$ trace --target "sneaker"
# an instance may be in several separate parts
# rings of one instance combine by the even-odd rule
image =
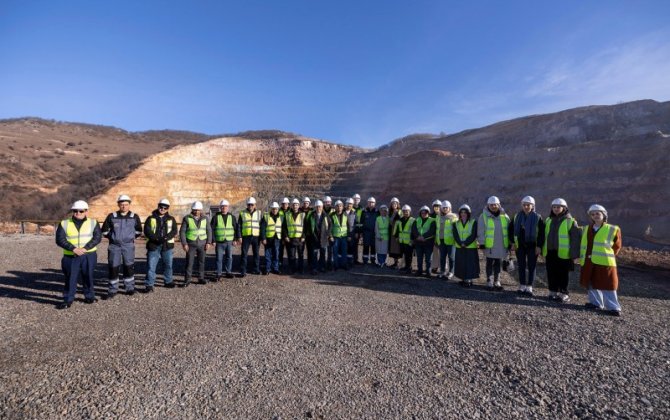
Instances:
[[[446,277],[447,277],[447,280],[452,280],[454,276],[454,273],[453,272],[449,272]]]
[[[494,289],[493,279],[491,278],[490,277],[487,281],[487,287],[486,285],[487,290],[491,290],[490,291]]]
[[[534,296],[534,291],[533,293],[532,289],[528,288],[522,293],[527,296],[532,297]]]
[[[560,300],[562,303],[566,303],[570,302],[570,298],[569,295],[565,294],[563,294],[559,296]]]

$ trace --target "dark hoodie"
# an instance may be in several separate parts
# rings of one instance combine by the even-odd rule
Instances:
[[[167,212],[161,217],[159,212],[156,208],[146,220],[144,226],[144,234],[147,239],[146,246],[148,250],[154,250],[163,245],[165,250],[174,248],[174,243],[167,242],[176,236],[178,232],[176,219]],[[151,219],[156,219],[156,230],[154,233],[151,228]],[[167,221],[172,220],[172,225],[170,230],[167,229]]]

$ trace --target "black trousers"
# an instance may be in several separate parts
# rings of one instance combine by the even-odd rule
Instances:
[[[297,239],[291,239],[291,242],[286,246],[288,257],[288,261],[289,269],[291,274],[295,273],[298,271],[302,272],[304,269],[304,255],[305,243]]]
[[[573,266],[571,259],[559,259],[557,250],[548,250],[545,258],[546,262],[547,279],[549,291],[568,294],[569,273]]]
[[[497,280],[501,271],[501,259],[493,258],[488,258],[487,256],[486,261],[486,272],[487,278],[493,275],[495,278]]]
[[[242,239],[240,273],[242,274],[246,274],[247,266],[247,256],[250,246],[252,250],[254,260],[253,273],[260,273],[260,262],[259,241],[259,237],[253,236],[243,236]]]
[[[401,250],[405,263],[404,269],[408,271],[411,271],[413,255],[413,248],[411,245],[407,244],[400,244]]]

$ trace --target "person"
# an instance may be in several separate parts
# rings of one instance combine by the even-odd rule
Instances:
[[[411,207],[405,203],[402,208],[402,217],[397,222],[394,227],[393,235],[398,237],[404,261],[404,266],[402,270],[407,274],[411,274],[413,251],[414,251],[411,238],[412,230],[415,220],[411,215]]]
[[[135,241],[142,233],[142,226],[140,217],[130,210],[131,199],[128,195],[122,194],[116,199],[119,211],[108,214],[101,228],[102,236],[109,240],[108,251],[108,269],[109,277],[108,292],[104,299],[111,299],[116,295],[119,289],[119,276],[123,274],[124,289],[126,294],[132,296],[135,292],[134,264],[135,254]]]
[[[279,214],[279,203],[273,202],[270,206],[270,212],[265,214],[261,223],[261,241],[265,248],[265,268],[262,275],[267,275],[271,272],[274,274],[280,274],[279,267],[279,246],[282,236],[282,218]]]
[[[234,277],[232,270],[233,256],[233,246],[238,244],[240,238],[235,236],[238,232],[237,220],[229,211],[229,201],[225,199],[220,201],[220,211],[215,214],[211,219],[210,223],[213,236],[213,243],[215,243],[216,265],[216,281],[223,280],[223,277],[230,279]]]
[[[310,260],[310,266],[312,275],[316,275],[320,272],[325,272],[326,266],[326,250],[331,238],[331,232],[330,219],[323,209],[323,201],[317,200],[313,211],[308,214],[305,220],[305,234],[307,243],[311,253]]]
[[[259,249],[260,243],[262,212],[256,208],[256,199],[253,197],[249,197],[246,202],[247,208],[241,211],[238,218],[238,232],[237,237],[241,238],[241,253],[239,277],[245,277],[247,270],[247,257],[250,246],[252,250],[253,260],[253,269],[252,274],[258,275],[261,274],[260,267],[260,251]]]
[[[97,246],[101,241],[102,237],[101,230],[96,220],[88,217],[88,205],[85,201],[79,200],[71,206],[72,216],[61,221],[57,228],[55,240],[57,245],[63,249],[63,256],[61,260],[61,267],[65,278],[63,300],[56,308],[60,310],[70,308],[75,298],[78,282],[81,277],[85,296],[84,303],[89,304],[96,302],[94,287],[94,272],[97,261]]]
[[[535,207],[535,199],[531,196],[524,196],[521,201],[521,209],[514,217],[509,225],[508,232],[510,237],[509,241],[512,245],[512,248],[515,252],[518,266],[519,284],[518,294],[533,296],[533,287],[535,279],[537,259],[543,246],[544,238],[544,224],[541,215],[536,212]]]
[[[288,197],[284,197],[282,200],[281,206],[279,210],[279,214],[282,219],[282,222],[285,222],[285,215],[290,212],[290,201]],[[285,246],[285,242],[281,239],[279,247],[279,267],[280,271],[283,270],[284,264]]]
[[[164,287],[169,288],[174,288],[175,284],[173,280],[173,250],[176,236],[178,232],[176,219],[169,214],[170,203],[167,198],[162,198],[159,202],[156,208],[152,213],[145,221],[144,228],[144,234],[147,239],[146,243],[147,253],[147,274],[145,282],[145,292],[152,292],[155,284],[157,267],[159,260],[163,262],[164,276]]]
[[[313,263],[312,258],[313,255],[312,242],[307,240],[306,236],[303,248],[303,256],[306,252],[307,262],[308,260],[308,266],[311,267]],[[313,210],[311,207],[311,199],[305,195],[302,200],[302,204],[299,210],[305,214],[305,221],[309,215]]]
[[[452,225],[459,217],[451,211],[451,204],[448,200],[444,200],[441,204],[441,210],[440,215],[436,218],[437,224],[436,242],[438,246],[440,256],[439,260],[438,273],[438,278],[445,278],[450,281],[454,275],[454,264],[455,252]]]
[[[285,220],[282,229],[282,236],[286,245],[288,257],[289,273],[294,274],[298,272],[304,273],[304,221],[307,214],[300,211],[300,203],[297,199],[293,199],[291,211],[285,215]]]
[[[434,247],[431,254],[431,272],[434,274],[440,274],[440,257],[439,244],[436,239],[434,242]],[[441,212],[441,207],[442,201],[438,199],[435,199],[432,204],[432,209],[428,215],[435,220],[436,228],[436,237],[438,232],[437,226],[439,226],[439,220]]]
[[[187,215],[183,218],[179,233],[182,247],[186,254],[187,261],[184,282],[180,287],[187,287],[190,285],[193,272],[194,261],[197,256],[198,268],[199,281],[202,285],[207,283],[205,276],[205,261],[206,253],[212,240],[212,230],[207,218],[203,213],[203,204],[199,201],[195,201],[191,207],[191,213]]]
[[[487,201],[487,205],[484,209],[478,220],[478,241],[484,252],[486,260],[487,289],[492,290],[503,290],[500,280],[501,264],[503,259],[507,257],[510,248],[508,227],[510,223],[509,218],[502,207],[499,198],[495,196],[490,196]]]
[[[589,207],[588,213],[590,220],[589,225],[583,230],[580,247],[580,261],[581,267],[580,284],[588,290],[588,299],[587,308],[605,310],[607,314],[614,316],[621,316],[621,306],[617,297],[618,281],[616,258],[622,247],[622,239],[620,227],[608,223],[608,212],[602,205],[595,204]]]
[[[411,232],[411,238],[414,244],[414,248],[417,259],[417,270],[415,274],[419,276],[425,275],[427,277],[431,277],[431,258],[433,250],[436,230],[434,217],[430,217],[430,210],[427,206],[423,206],[419,213],[420,217],[415,220]],[[426,269],[424,273],[423,268],[424,259]]]
[[[344,206],[342,200],[337,200],[335,203],[334,213],[331,214],[331,230],[332,244],[334,259],[334,269],[348,269],[347,256],[347,245],[349,234],[349,225],[347,216],[344,212]]]
[[[380,208],[379,214],[376,218],[374,236],[375,234],[375,247],[377,259],[377,264],[379,268],[386,266],[386,261],[388,252],[388,248],[390,233],[390,219],[388,215],[388,206],[382,205]]]
[[[329,242],[327,246],[326,253],[326,270],[334,271],[334,263],[333,248],[334,242]],[[323,200],[324,208],[323,210],[327,216],[331,215],[335,212],[335,208],[332,205],[332,198],[329,196],[325,196]]]
[[[367,264],[368,262],[374,265],[376,260],[375,239],[375,225],[379,213],[376,208],[376,199],[373,197],[369,197],[367,201],[367,205],[361,214],[360,219],[361,231],[363,243],[363,264]]]
[[[452,225],[452,233],[454,238],[455,254],[455,266],[454,273],[457,278],[461,279],[460,285],[467,287],[471,287],[474,279],[478,278],[480,274],[480,268],[478,252],[477,233],[477,221],[472,218],[471,207],[465,203],[459,207],[458,215],[459,219]]]
[[[400,244],[397,236],[391,234],[389,240],[388,253],[388,257],[393,258],[393,263],[390,267],[398,268],[400,259],[402,255]],[[400,202],[398,198],[392,197],[390,204],[389,215],[391,230],[393,230],[397,222],[402,216],[400,209]]]
[[[325,196],[323,200],[323,206],[324,204],[323,210],[326,214],[327,215],[331,215],[335,210],[332,204],[332,198],[329,196]]]
[[[361,220],[363,210],[360,204],[361,200],[361,195],[357,193],[352,196],[353,202],[353,210],[355,217],[355,221],[354,232],[352,241],[351,245],[353,249],[351,253],[353,257],[353,265],[361,265],[362,263],[360,257],[359,249],[359,245],[361,241],[363,233],[363,226]]]
[[[357,218],[357,214],[354,208],[354,199],[349,197],[346,201],[346,207],[344,212],[347,217],[348,230],[347,247],[348,266],[353,266],[358,258],[358,237],[356,225]]]
[[[564,302],[570,302],[568,287],[570,271],[574,270],[574,261],[579,257],[581,234],[581,230],[569,211],[567,203],[563,198],[557,198],[551,202],[551,209],[549,217],[545,219],[544,228],[544,238],[542,249],[542,254],[545,260],[549,295],[549,299]]]

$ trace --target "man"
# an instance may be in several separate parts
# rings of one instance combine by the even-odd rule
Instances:
[[[341,269],[348,270],[347,257],[347,245],[349,233],[349,227],[347,215],[344,212],[344,206],[341,200],[337,200],[335,203],[334,213],[331,214],[331,234],[333,245],[332,245],[334,260],[334,270]]]
[[[285,220],[282,229],[282,236],[286,245],[288,256],[289,270],[287,270],[290,274],[294,274],[298,272],[304,273],[304,224],[306,213],[300,211],[300,203],[297,199],[293,199],[291,211],[285,215]]]
[[[198,261],[199,279],[200,284],[206,284],[205,271],[205,261],[206,253],[212,240],[212,230],[207,218],[203,213],[203,204],[199,201],[195,201],[191,208],[191,214],[186,215],[183,219],[180,230],[180,240],[182,244],[182,248],[186,251],[187,263],[184,284],[180,287],[188,287],[191,281],[195,256],[197,256]]]
[[[440,262],[439,245],[437,239],[434,243],[434,250],[433,248],[431,263],[432,271],[434,274],[438,274],[440,269]],[[432,209],[429,216],[435,219],[436,227],[439,226],[439,220],[441,212],[441,200],[437,199],[432,202]]]
[[[411,237],[414,243],[417,260],[417,276],[425,275],[427,277],[431,276],[430,267],[431,269],[431,257],[433,252],[436,228],[435,227],[435,218],[429,215],[430,210],[427,206],[423,206],[420,210],[420,217],[416,219],[412,228]],[[423,265],[424,259],[426,268],[425,272],[423,272]]]
[[[97,260],[96,246],[100,243],[102,237],[101,232],[96,220],[88,218],[88,204],[84,201],[78,200],[71,206],[72,216],[61,221],[56,232],[56,244],[63,249],[63,256],[61,262],[62,270],[65,278],[63,302],[57,305],[57,309],[68,309],[74,300],[79,279],[81,276],[83,285],[86,304],[91,304],[96,301],[94,289],[94,271]]]
[[[285,215],[290,212],[290,201],[288,197],[284,197],[282,201],[281,207],[279,210],[279,214],[283,222],[285,221]],[[280,271],[283,270],[283,266],[285,251],[285,242],[282,240],[280,240],[279,251],[279,267]]]
[[[235,236],[238,231],[237,221],[233,215],[229,212],[229,203],[226,199],[220,200],[220,211],[213,217],[210,222],[214,240],[216,244],[215,250],[216,254],[216,280],[222,280],[224,275],[228,279],[233,278],[232,267],[233,257],[232,255],[233,245],[237,245],[239,239]]]
[[[105,299],[111,299],[117,294],[119,286],[119,275],[123,272],[124,289],[127,295],[132,296],[135,292],[134,266],[135,250],[134,240],[142,234],[141,218],[130,210],[131,198],[123,193],[117,200],[119,211],[111,213],[106,217],[101,229],[103,237],[109,239],[108,254],[108,265],[109,281],[108,292]]]
[[[415,220],[411,215],[411,207],[407,204],[402,207],[402,217],[397,222],[394,228],[394,236],[398,237],[405,264],[402,270],[409,274],[411,271],[413,252],[411,237],[412,228]]]
[[[237,236],[242,238],[242,244],[240,266],[240,272],[239,277],[245,277],[247,269],[247,254],[251,246],[253,257],[253,269],[252,274],[258,275],[261,274],[260,267],[260,250],[261,220],[263,216],[261,211],[256,209],[256,199],[253,197],[249,197],[246,202],[247,208],[240,213],[238,220],[238,228],[240,233]]]
[[[348,236],[347,241],[347,258],[349,262],[349,266],[353,265],[357,257],[358,248],[357,244],[356,223],[356,212],[353,207],[354,203],[354,198],[348,198],[346,202],[346,207],[344,212],[347,217]]]
[[[280,274],[279,267],[279,246],[281,242],[282,228],[282,218],[279,214],[279,203],[273,202],[270,207],[270,212],[264,215],[261,225],[261,239],[265,249],[265,258],[266,262],[263,274],[268,275],[270,271],[274,274]]]
[[[310,206],[311,205],[311,201],[309,197],[305,196],[303,199],[302,204],[300,211],[305,214],[305,220],[313,210]],[[303,251],[306,251],[308,263],[311,268],[312,265],[312,259],[313,253],[312,246],[312,242],[305,240],[305,247],[303,247]]]
[[[357,193],[352,196],[353,202],[353,208],[355,216],[355,222],[353,238],[353,242],[352,246],[354,247],[353,252],[354,264],[358,265],[362,264],[359,258],[358,246],[361,240],[363,227],[361,220],[363,210],[360,205],[361,196]]]
[[[453,235],[453,224],[458,220],[458,216],[451,212],[451,204],[448,200],[444,200],[441,206],[441,212],[437,219],[436,229],[437,229],[435,241],[439,250],[439,254],[438,277],[450,280],[454,277],[455,243]],[[448,271],[447,268],[447,261],[448,263]]]
[[[367,264],[369,262],[374,265],[376,262],[375,235],[375,225],[379,213],[375,206],[376,206],[376,201],[374,197],[369,197],[367,201],[367,205],[365,209],[361,214],[360,219],[361,230],[363,241],[363,264]]]
[[[327,246],[326,253],[326,270],[330,270],[334,271],[334,263],[333,248],[334,242],[329,242]],[[324,207],[323,210],[327,216],[331,215],[336,211],[332,206],[332,198],[329,196],[325,196],[323,200]]]
[[[323,200],[323,210],[326,214],[327,215],[331,215],[335,210],[332,205],[332,198],[329,196],[325,196]]]
[[[147,260],[148,268],[144,291],[148,293],[153,291],[156,278],[156,270],[159,259],[162,260],[164,269],[164,287],[169,288],[174,288],[173,275],[173,251],[175,239],[178,232],[176,219],[169,214],[170,201],[164,198],[159,201],[157,208],[146,220],[144,226],[144,234],[147,239],[146,245],[147,251]]]
[[[325,272],[326,264],[326,249],[331,239],[330,226],[330,220],[323,209],[323,204],[321,200],[315,201],[315,209],[307,216],[305,224],[306,238],[311,251],[310,266],[312,275],[316,275],[320,272]]]

